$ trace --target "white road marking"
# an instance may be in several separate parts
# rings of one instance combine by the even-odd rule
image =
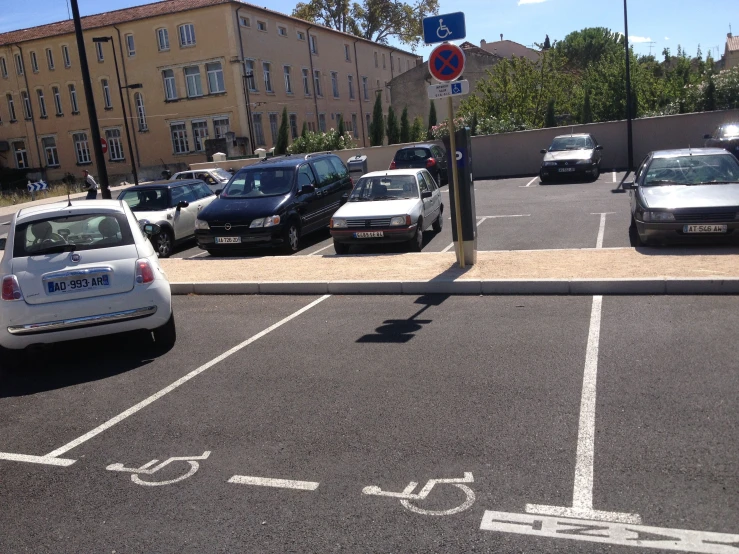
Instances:
[[[206,251],[199,253],[189,257],[187,258],[189,259],[197,258],[203,256],[210,254]]]
[[[411,481],[402,492],[383,491],[377,486],[368,486],[363,489],[363,494],[368,495],[381,496],[401,499],[401,504],[407,509],[415,513],[426,515],[440,516],[456,514],[465,510],[472,506],[475,501],[475,495],[471,488],[463,484],[475,482],[471,472],[465,472],[463,478],[438,479],[430,479],[418,493],[412,493],[419,483]],[[464,503],[454,508],[447,510],[429,510],[420,508],[410,503],[410,500],[421,500],[426,498],[436,484],[450,484],[460,489],[465,493],[466,499]]]
[[[210,368],[297,317],[327,299],[331,295],[325,295],[321,297],[267,328],[206,363],[154,394],[78,438],[46,455],[48,457],[57,457],[94,437],[127,418]]]
[[[154,459],[138,468],[126,468],[120,463],[112,464],[106,467],[106,470],[113,471],[121,471],[135,473],[130,478],[134,483],[145,486],[159,486],[172,484],[188,478],[198,471],[199,465],[198,461],[207,459],[211,452],[206,450],[201,456],[172,457],[161,463],[157,464],[158,460]],[[145,481],[139,478],[138,474],[151,475],[175,461],[184,461],[189,463],[190,468],[186,474],[176,478],[159,482]]]
[[[268,478],[249,476],[235,475],[228,480],[229,483],[270,487],[281,488],[286,488],[302,490],[308,490],[312,491],[317,489],[319,482],[302,481]]]
[[[617,181],[617,174],[614,170],[612,173],[612,179],[613,183],[616,183]]]
[[[62,466],[66,467],[74,464],[77,460],[57,458],[55,457],[29,455],[10,453],[0,452],[0,460],[17,461],[21,462],[41,464],[45,465]]]
[[[613,212],[606,212],[604,213],[591,213],[591,215],[600,215],[600,221],[599,230],[596,242],[596,249],[602,249],[604,236],[606,215],[615,213]]]
[[[451,242],[446,248],[441,251],[442,253],[447,252],[450,250],[454,247],[454,242]],[[490,217],[481,217],[477,223],[476,224],[477,228],[478,227],[486,220],[490,218]],[[519,217],[517,216],[497,216],[498,217]],[[491,217],[495,217],[495,216],[491,216]]]
[[[330,244],[309,254],[306,255],[311,256],[328,249],[333,247],[333,243]]]
[[[539,176],[535,176],[528,184],[524,185],[518,187],[521,188],[526,188],[531,186],[535,181],[539,179]]]
[[[480,526],[480,530],[535,536],[651,548],[658,548],[664,550],[717,554],[736,553],[739,535],[700,531],[664,528],[610,522],[594,524],[592,521],[492,511],[485,511]]]

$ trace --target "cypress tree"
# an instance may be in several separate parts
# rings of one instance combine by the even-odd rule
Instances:
[[[473,136],[477,135],[478,119],[477,112],[474,112],[470,123],[470,130],[471,136]]]
[[[337,130],[339,135],[342,136],[344,135],[346,131],[344,122],[343,117],[343,115],[339,115],[338,118]]]
[[[286,153],[289,144],[288,127],[288,116],[286,108],[284,106],[283,111],[277,139],[274,152],[275,155],[282,155]]]
[[[383,144],[385,133],[385,127],[382,108],[381,97],[378,93],[374,104],[372,120],[370,126],[370,146],[382,146]]]
[[[553,99],[550,99],[547,105],[547,108],[545,120],[545,127],[549,128],[556,127],[555,112],[555,103]]]
[[[408,116],[407,105],[402,112],[400,123],[400,143],[406,143],[410,142],[411,131]]]
[[[716,100],[716,87],[712,76],[708,76],[708,83],[704,90],[704,111],[712,111],[716,110],[717,105]]]
[[[437,116],[436,111],[435,104],[433,100],[431,100],[430,103],[428,129],[427,137],[430,141],[434,139],[431,129],[437,125]]]
[[[301,138],[305,138],[307,136],[308,130],[307,123],[305,120],[302,127],[301,136]]]
[[[397,119],[394,110],[391,105],[388,111],[387,122],[387,131],[388,145],[397,144],[400,140],[400,132]]]
[[[411,132],[411,142],[419,142],[424,140],[424,136],[426,132],[424,128],[424,124],[422,116],[417,116],[414,120],[412,125]]]
[[[584,97],[581,121],[582,124],[592,123],[593,120],[591,103],[590,96],[590,90],[586,89]]]

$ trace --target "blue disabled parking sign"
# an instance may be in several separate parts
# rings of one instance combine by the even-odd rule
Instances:
[[[452,83],[451,86],[451,94],[453,95],[462,94],[462,84],[460,83]]]
[[[466,37],[465,17],[463,12],[456,12],[447,14],[423,18],[423,36],[425,44],[431,44],[448,41],[460,40]]]

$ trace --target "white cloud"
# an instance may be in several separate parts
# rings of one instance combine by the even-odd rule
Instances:
[[[519,6],[525,4],[536,4],[545,2],[547,0],[519,0],[518,3]]]
[[[664,39],[665,41],[669,41],[670,39],[669,37],[665,36]]]
[[[652,42],[652,39],[649,37],[643,37],[632,35],[629,36],[629,41],[633,43],[645,43]]]

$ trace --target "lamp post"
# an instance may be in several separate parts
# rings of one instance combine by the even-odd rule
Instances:
[[[628,166],[627,170],[630,171],[634,168],[633,157],[632,110],[632,97],[631,90],[630,67],[630,57],[628,31],[627,0],[624,0],[624,23],[625,31],[624,35],[625,41],[625,46],[626,92],[627,132]]]
[[[97,37],[93,38],[93,43],[105,43],[110,42],[113,50],[114,60],[119,91],[121,106],[126,134],[128,150],[131,162],[132,171],[135,185],[139,185],[137,170],[132,146],[131,137],[125,106],[123,94],[123,89],[137,89],[142,88],[143,85],[139,83],[125,86],[121,85],[119,69],[118,67],[116,51],[112,36],[108,37]]]
[[[250,145],[252,153],[253,154],[255,149],[254,138],[252,126],[253,124],[251,112],[251,105],[249,91],[251,87],[251,81],[254,77],[253,71],[249,71],[245,70],[244,76],[245,82],[245,87],[247,104],[246,108],[247,108],[248,125]]]

